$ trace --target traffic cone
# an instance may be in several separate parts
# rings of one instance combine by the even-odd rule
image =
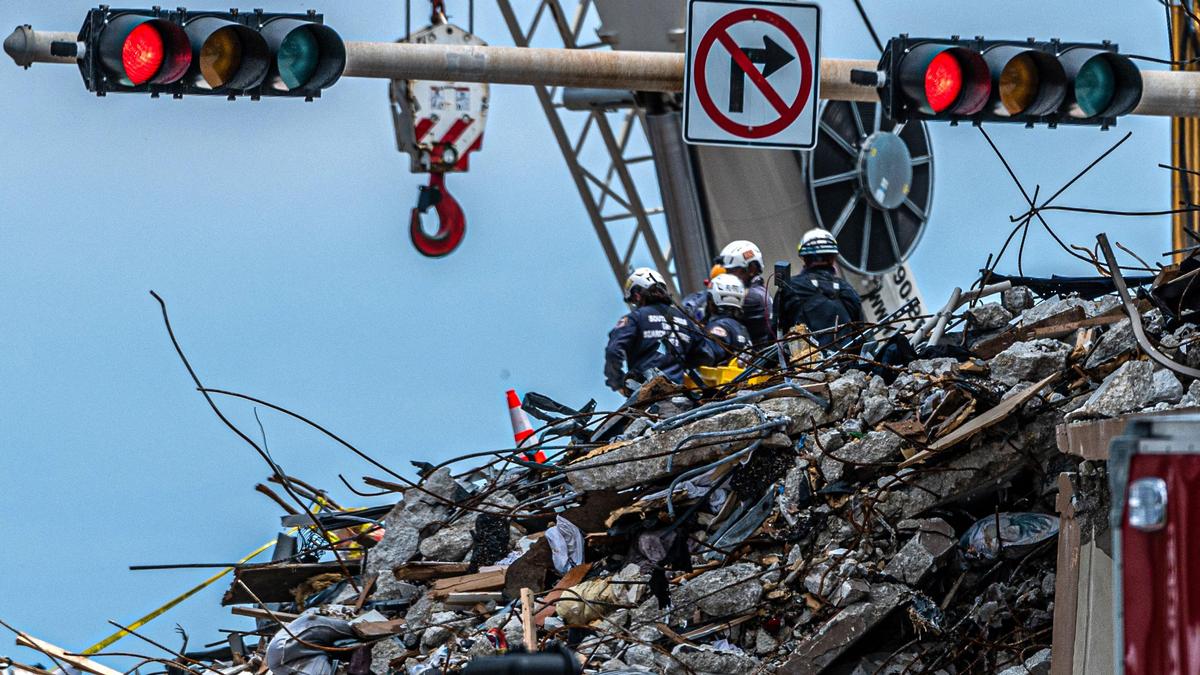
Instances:
[[[506,392],[508,405],[515,443],[518,449],[536,445],[537,441],[534,435],[534,430],[526,414],[521,406],[521,402],[515,391],[511,389]],[[545,454],[539,448],[531,457],[525,453],[521,457],[527,461],[534,461],[538,463],[544,463],[546,459]]]

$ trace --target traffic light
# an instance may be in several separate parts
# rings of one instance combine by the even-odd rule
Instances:
[[[911,38],[904,35],[890,40],[878,67],[883,76],[881,97],[886,115],[900,121],[919,119],[980,122],[1018,122],[1030,126],[1041,123],[1050,125],[1073,124],[1107,127],[1136,107],[1142,96],[1141,71],[1111,43],[1072,43],[1057,41],[1013,41],[953,38],[949,39]]]
[[[102,96],[110,92],[169,94],[178,98],[187,95],[249,96],[253,99],[266,96],[315,98],[340,78],[346,66],[346,48],[337,32],[323,24],[323,16],[314,12],[298,14],[229,11],[225,12],[149,9],[113,9],[105,6],[90,10],[78,38],[86,47],[79,63],[87,89]]]

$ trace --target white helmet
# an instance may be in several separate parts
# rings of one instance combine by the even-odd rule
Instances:
[[[738,309],[742,309],[745,292],[745,288],[742,282],[735,276],[728,274],[721,274],[711,279],[707,293],[717,307],[730,307]]]
[[[839,253],[838,244],[835,238],[829,231],[815,227],[804,234],[798,248],[798,253],[801,257],[827,255],[831,254],[835,255]]]
[[[722,264],[726,269],[739,268],[747,268],[753,262],[757,262],[761,268],[765,270],[761,251],[754,243],[744,240],[737,240],[726,245],[722,250],[720,255]]]
[[[632,300],[632,293],[635,289],[642,290],[647,290],[657,286],[661,286],[665,289],[666,283],[663,277],[656,271],[648,267],[636,268],[633,273],[629,276],[625,284],[625,289],[624,298],[627,302]]]

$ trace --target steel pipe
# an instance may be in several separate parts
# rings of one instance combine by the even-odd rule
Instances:
[[[415,44],[388,42],[348,42],[346,76],[389,79],[418,79],[534,85],[583,87],[640,91],[677,92],[683,90],[684,56],[680,53]],[[1200,117],[1200,72],[1142,70],[1143,96],[1132,115]],[[874,60],[821,58],[819,98],[830,100],[877,102],[877,89],[851,83],[851,70],[876,70],[877,64]],[[18,65],[27,67],[33,63],[75,63],[74,57],[52,55],[50,46],[55,42],[76,42],[76,33],[37,31],[23,24],[4,41],[4,49]]]

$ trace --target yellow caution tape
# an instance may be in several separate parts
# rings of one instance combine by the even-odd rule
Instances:
[[[234,570],[234,567],[227,567],[211,577],[130,624],[128,628],[135,630],[143,626],[185,600],[209,586]],[[120,630],[81,652],[86,655],[95,654],[130,634],[127,630]],[[238,565],[247,562],[275,545],[277,540],[271,540],[238,561]],[[292,528],[288,533],[289,535],[294,533],[300,528]]]

